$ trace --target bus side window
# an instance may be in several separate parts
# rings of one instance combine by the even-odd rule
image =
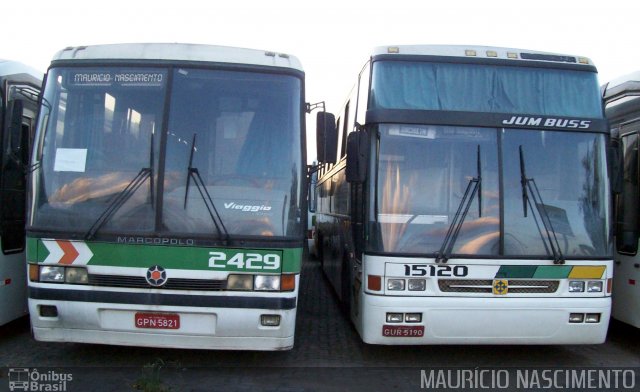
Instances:
[[[621,145],[623,157],[623,176],[622,193],[618,196],[616,206],[617,210],[616,245],[617,251],[621,253],[635,255],[638,249],[639,219],[639,214],[638,203],[640,194],[638,177],[639,173],[638,168],[638,133],[634,132],[621,137]]]

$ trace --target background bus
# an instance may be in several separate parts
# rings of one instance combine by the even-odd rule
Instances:
[[[27,284],[25,260],[26,183],[30,151],[34,133],[37,108],[37,101],[43,75],[34,69],[15,61],[0,60],[0,136],[1,150],[0,189],[0,245],[2,252],[0,256],[0,326],[27,314]]]
[[[640,327],[640,260],[638,256],[638,240],[640,228],[639,211],[638,207],[640,200],[638,150],[638,135],[640,131],[640,71],[612,81],[603,87],[603,96],[606,115],[610,123],[612,135],[612,143],[618,151],[622,160],[621,175],[614,178],[620,191],[616,196],[615,205],[615,214],[616,220],[615,233],[616,243],[612,314],[613,317],[636,327]]]
[[[318,114],[319,160],[325,163],[318,181],[317,228],[322,248],[318,250],[324,270],[364,341],[379,344],[541,344],[602,343],[606,336],[611,305],[612,251],[610,235],[610,200],[606,154],[608,131],[602,110],[595,66],[587,58],[503,48],[443,46],[401,46],[376,48],[364,66],[339,115]]]
[[[210,349],[238,349],[261,350],[288,349],[293,346],[300,269],[306,226],[304,99],[304,73],[296,57],[272,52],[215,46],[178,44],[123,44],[67,48],[56,54],[47,73],[34,156],[28,228],[29,306],[36,340]]]

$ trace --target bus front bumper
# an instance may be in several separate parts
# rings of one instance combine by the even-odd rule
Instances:
[[[611,303],[611,297],[589,298],[485,298],[425,297],[394,297],[363,294],[360,298],[363,302],[363,316],[362,323],[358,328],[364,341],[371,344],[401,345],[458,344],[598,344],[605,341],[609,322]],[[599,314],[599,322],[570,322],[570,314]],[[403,321],[393,323],[387,321],[387,313],[403,316]],[[406,314],[420,314],[421,322],[406,322]]]
[[[29,307],[31,322],[35,339],[39,341],[69,342],[170,348],[203,349],[265,350],[287,350],[293,348],[294,338],[296,308],[285,309],[216,307],[176,306],[72,301],[49,300],[29,298]],[[263,325],[263,318],[266,314],[271,320],[279,318],[279,325]]]

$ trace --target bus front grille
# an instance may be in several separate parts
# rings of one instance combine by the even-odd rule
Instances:
[[[493,280],[465,279],[442,279],[438,281],[440,292],[463,293],[492,293]],[[559,280],[508,280],[508,293],[517,294],[544,293],[555,293],[559,286]]]
[[[226,280],[197,279],[175,278],[171,278],[162,286],[157,288],[176,290],[190,290],[213,291],[226,290]],[[115,287],[138,288],[156,288],[148,283],[144,277],[134,276],[108,275],[89,274],[89,284],[94,286]]]

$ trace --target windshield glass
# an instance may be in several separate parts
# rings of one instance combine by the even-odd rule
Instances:
[[[601,134],[437,126],[379,125],[380,136],[374,220],[371,224],[373,251],[404,253],[435,254],[440,248],[469,183],[478,173],[478,154],[480,155],[481,191],[472,201],[452,250],[452,255],[523,257],[551,257],[546,236],[538,228],[540,220],[530,208],[524,217],[519,151],[522,145],[527,177],[533,179],[540,191],[544,206],[558,238],[562,253],[567,257],[606,257],[610,252],[609,229],[609,199],[604,149],[605,137]]]
[[[302,168],[301,127],[301,81],[297,77],[264,73],[178,68],[171,70],[164,68],[52,68],[48,76],[45,97],[53,108],[43,108],[40,127],[44,132],[43,143],[34,159],[41,164],[33,177],[36,194],[32,222],[34,227],[86,234],[89,229],[120,233],[124,232],[218,235],[227,234],[216,230],[205,203],[208,193],[229,235],[299,236]],[[105,211],[113,210],[115,205],[115,212],[104,219]],[[169,102],[164,102],[169,90]],[[195,183],[194,176],[203,181]]]
[[[153,169],[153,176],[157,177],[158,153],[167,76],[166,70],[148,68],[74,68],[70,69],[52,69],[48,75],[45,96],[51,107],[43,106],[40,127],[46,126],[41,155],[42,170],[35,173],[34,182],[37,188],[34,218],[34,225],[61,230],[86,232],[109,206],[113,199],[127,187],[143,168]],[[106,228],[126,227],[130,231],[144,231],[154,229],[154,214],[151,184],[152,180],[148,178],[103,227]]]
[[[166,229],[173,232],[217,233],[214,223],[207,209],[204,198],[193,181],[187,181],[190,157],[193,150],[191,167],[197,170],[229,234],[280,236],[297,233],[300,225],[301,172],[300,123],[300,81],[296,77],[240,72],[177,69],[174,74],[167,144],[165,194],[163,210],[163,224]]]
[[[555,115],[594,118],[602,118],[599,88],[596,73],[590,72],[541,68],[487,65],[399,61],[376,61],[373,66],[373,70],[370,105],[374,109],[440,110],[501,113],[526,113],[532,115]]]

